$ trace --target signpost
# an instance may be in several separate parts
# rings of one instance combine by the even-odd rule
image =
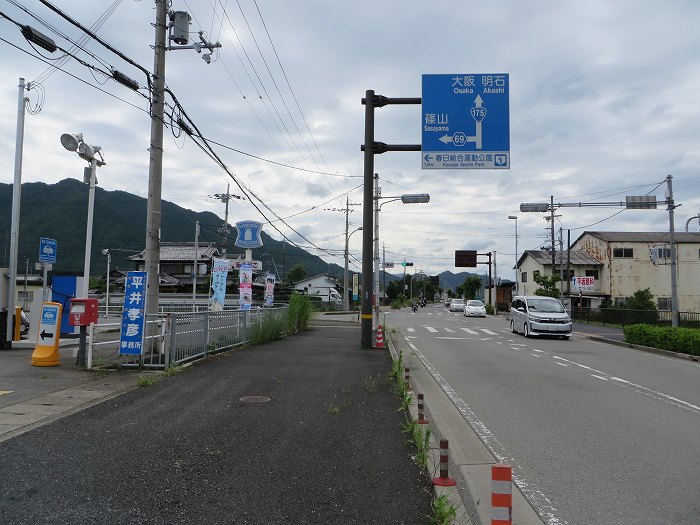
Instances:
[[[48,271],[52,269],[52,265],[56,263],[57,245],[57,241],[54,239],[40,237],[39,258],[39,263],[36,264],[36,269],[43,271],[42,292],[42,300],[47,302],[47,287]]]
[[[32,366],[56,366],[60,364],[59,347],[62,306],[60,303],[44,302],[41,309],[40,324],[37,334],[37,342],[33,352],[31,362]]]
[[[422,76],[422,169],[510,169],[509,118],[509,74],[439,74]]]

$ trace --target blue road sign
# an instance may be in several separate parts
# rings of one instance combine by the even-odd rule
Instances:
[[[422,76],[422,168],[427,169],[510,169],[509,117],[509,74],[440,74]]]
[[[57,242],[55,239],[45,238],[41,237],[40,240],[40,248],[39,261],[44,263],[56,264]]]

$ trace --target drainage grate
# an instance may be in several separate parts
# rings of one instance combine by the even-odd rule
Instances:
[[[271,398],[264,396],[246,396],[239,398],[239,401],[247,403],[265,403],[271,401]]]

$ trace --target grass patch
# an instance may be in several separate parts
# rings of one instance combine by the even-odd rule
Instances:
[[[168,377],[176,375],[180,373],[185,369],[182,365],[174,365],[167,367],[163,373],[164,377]]]
[[[432,525],[450,525],[456,517],[457,513],[457,509],[449,503],[448,496],[445,492],[432,500],[431,507],[432,512],[429,518],[429,523]]]
[[[153,385],[156,381],[156,379],[152,377],[140,376],[139,377],[137,381],[137,386],[140,387],[147,387]]]
[[[373,377],[369,376],[363,379],[362,388],[370,394],[372,394],[376,393],[378,388],[376,380]]]
[[[287,325],[288,333],[296,333],[308,329],[314,308],[308,296],[295,293],[290,296],[288,308]]]
[[[259,323],[252,328],[251,341],[252,345],[257,345],[266,343],[270,341],[281,339],[285,335],[287,327],[287,320],[278,315],[269,315]]]
[[[340,406],[339,408],[336,404],[332,404],[328,406],[328,413],[333,414],[331,415],[336,415],[340,413]]]

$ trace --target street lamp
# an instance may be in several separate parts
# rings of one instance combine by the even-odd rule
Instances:
[[[519,283],[518,258],[518,228],[517,223],[518,217],[513,215],[509,215],[507,219],[515,220],[515,264],[514,268],[515,268],[516,295],[518,294],[519,288]]]
[[[349,240],[352,234],[363,229],[361,226],[351,232],[346,236],[345,243],[345,255],[344,278],[343,307],[345,311],[349,311],[349,297],[348,288],[349,284],[348,279],[349,253]]]
[[[382,206],[390,202],[401,200],[403,204],[429,203],[430,199],[430,195],[426,193],[416,194],[405,194],[398,196],[393,196],[381,197],[381,191],[378,185],[378,175],[374,175],[376,184],[375,191],[375,232],[374,255],[375,269],[374,282],[375,304],[375,324],[379,325],[379,266],[380,262],[379,255],[379,214]],[[384,202],[379,205],[379,199],[388,199]]]
[[[83,134],[70,134],[66,133],[61,135],[60,140],[66,150],[77,152],[79,157],[89,162],[90,164],[89,173],[86,168],[84,179],[89,185],[88,209],[86,233],[84,267],[84,275],[82,293],[83,298],[88,298],[90,264],[94,203],[94,196],[96,181],[96,167],[105,165],[104,159],[101,153],[101,147],[89,145],[83,141]],[[100,158],[95,158],[96,153]]]
[[[111,254],[109,249],[103,249],[101,254],[107,256],[107,266],[106,289],[106,299],[105,314],[105,318],[109,317],[108,316],[109,310],[109,286],[110,272]]]

